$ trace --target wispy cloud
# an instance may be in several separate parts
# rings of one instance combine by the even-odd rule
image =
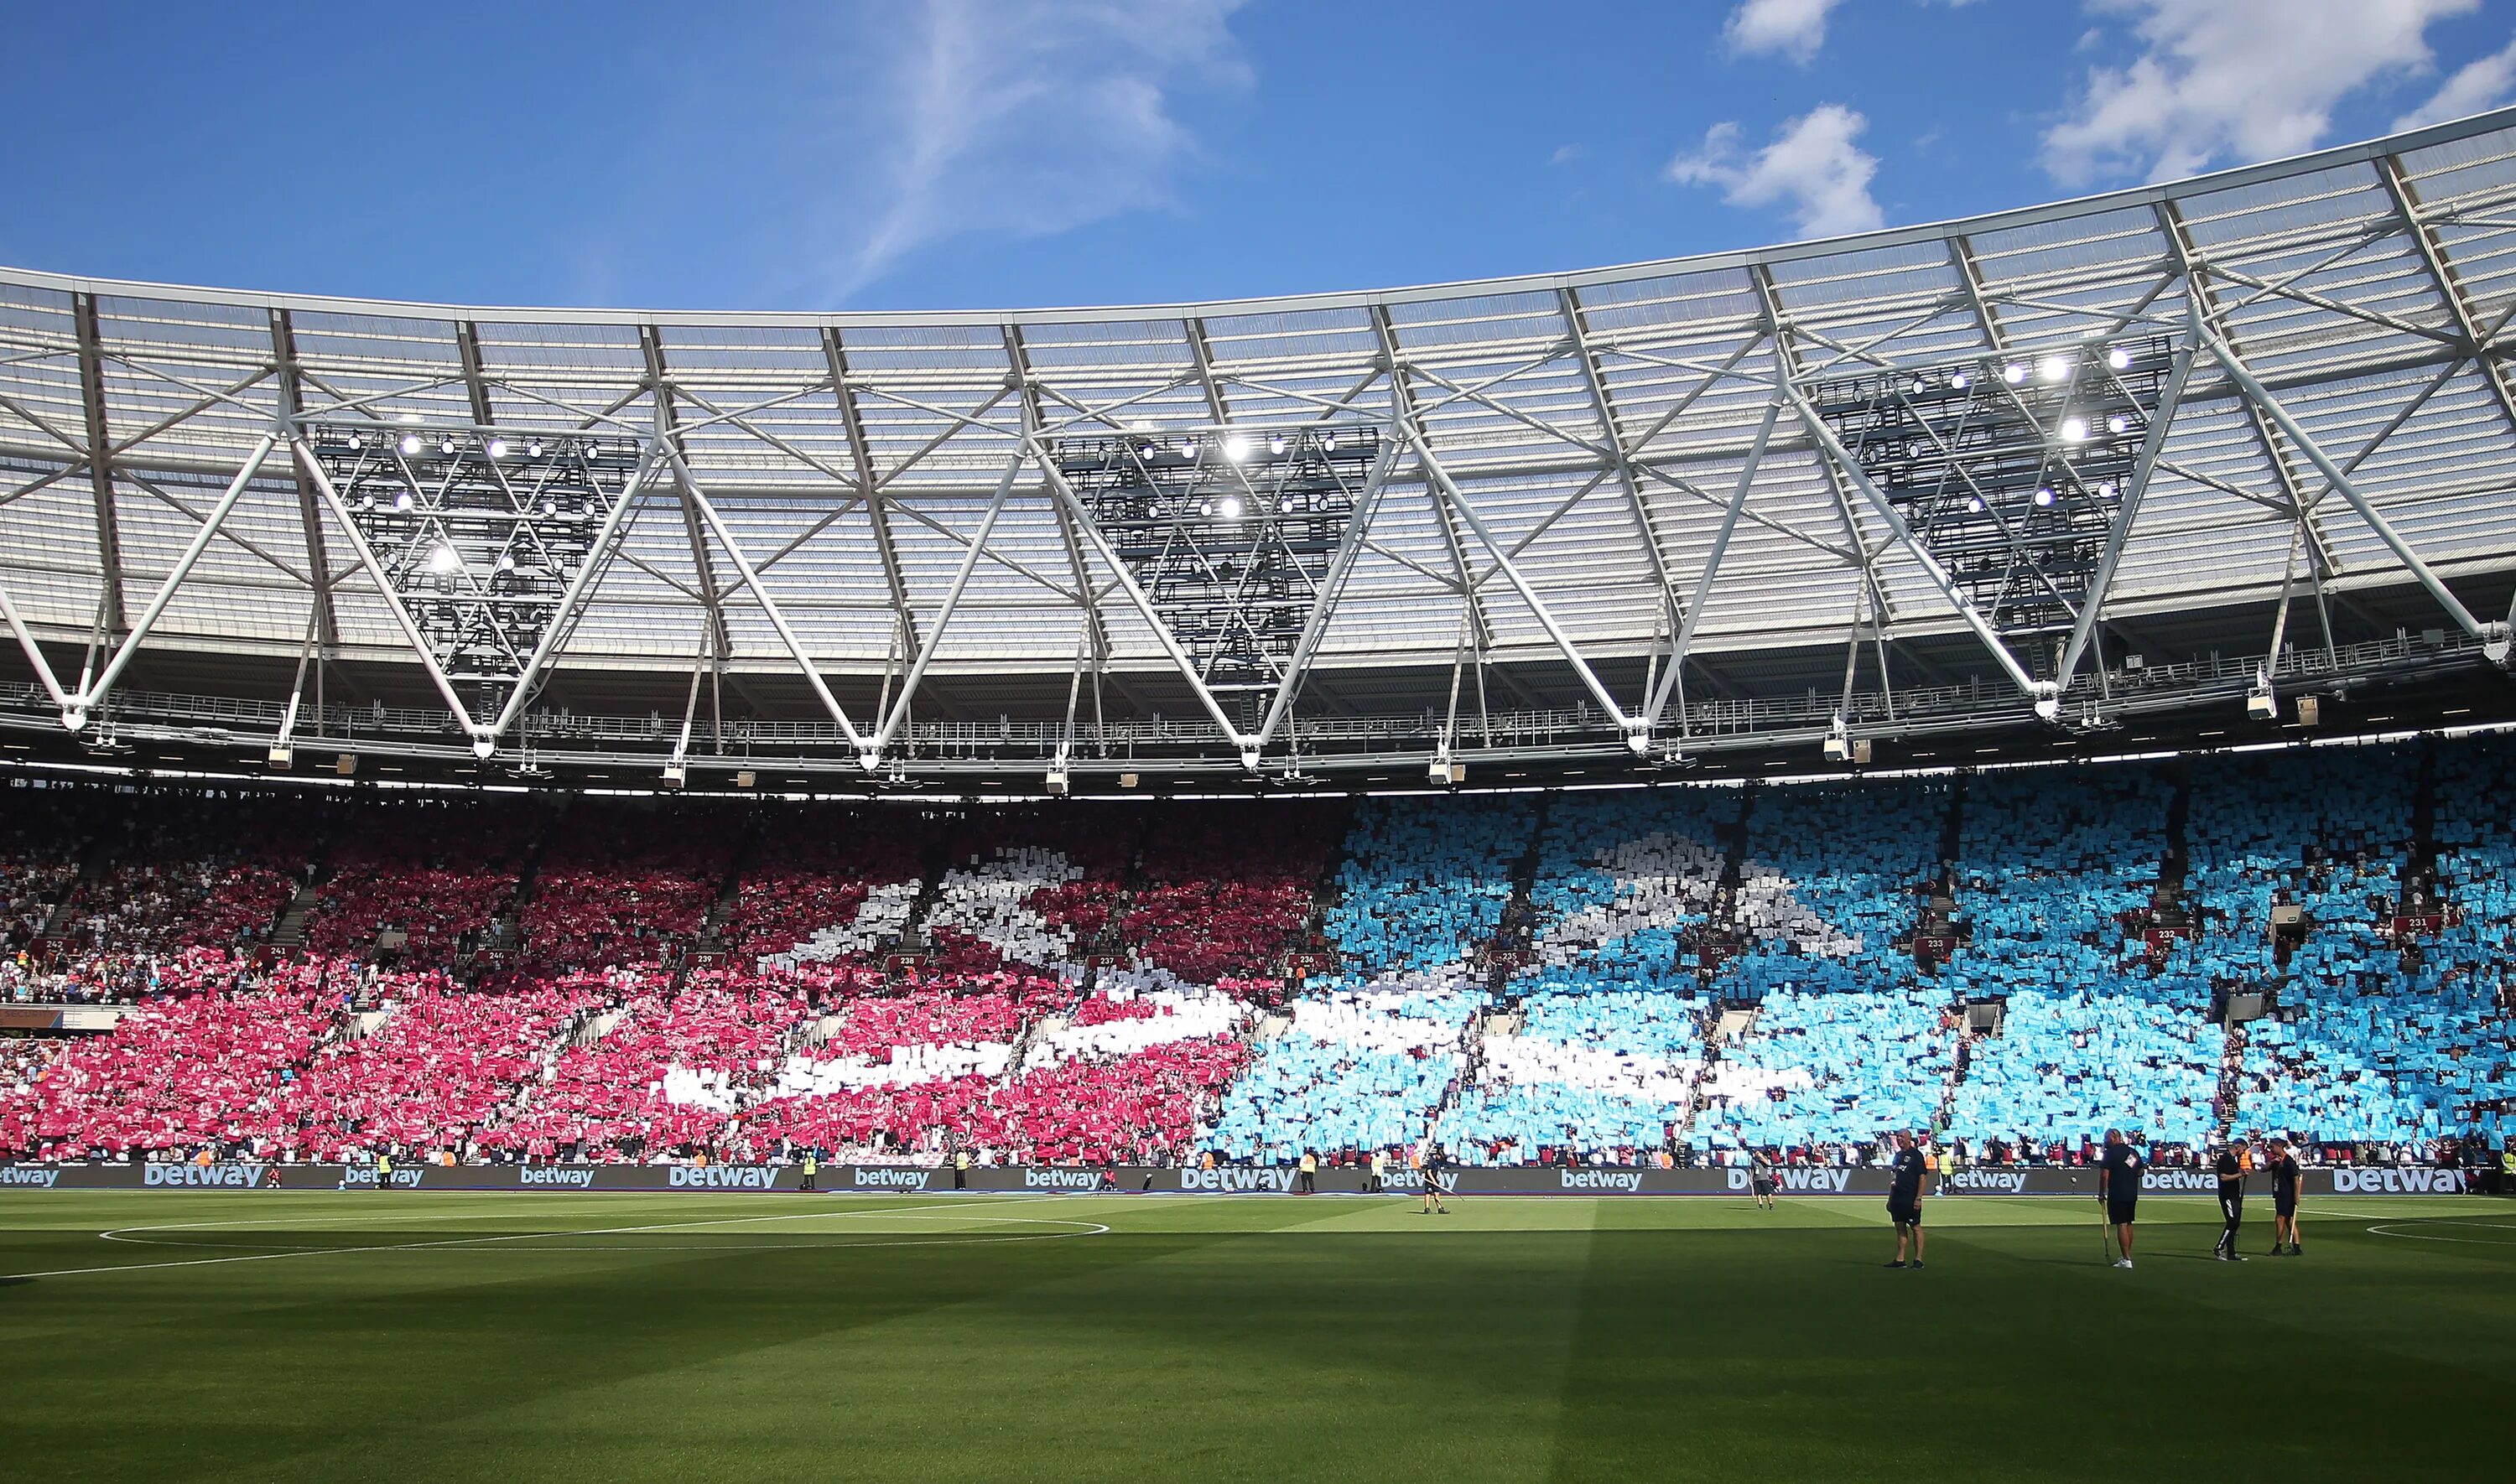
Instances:
[[[896,52],[879,60],[869,144],[891,158],[881,193],[861,210],[850,202],[849,248],[830,275],[839,298],[879,279],[916,250],[965,233],[1045,236],[1167,202],[1176,174],[1198,156],[1197,143],[1178,116],[1177,100],[1187,92],[1245,92],[1253,75],[1228,21],[1240,0],[1096,0],[1059,5],[1034,0],[927,0],[900,18]]]
[[[1804,66],[1812,62],[1824,42],[1828,15],[1842,0],[1741,0],[1728,19],[1724,33],[1727,43],[1738,55],[1779,55]]]
[[[2516,40],[2503,49],[2479,59],[2458,69],[2423,104],[2394,121],[2393,128],[2399,131],[2464,116],[2502,104],[2516,88]]]
[[[2160,180],[2191,174],[2217,162],[2261,160],[2311,148],[2325,138],[2335,104],[2364,86],[2419,75],[2435,64],[2425,35],[2432,22],[2477,10],[2482,0],[2093,0],[2092,11],[2130,19],[2144,50],[2127,66],[2092,66],[2066,118],[2045,132],[2042,164],[2058,180],[2073,186],[2122,174]]]
[[[1802,234],[1830,235],[1871,229],[1885,225],[1883,213],[1868,189],[1878,162],[1856,144],[1868,123],[1863,114],[1836,103],[1825,103],[1784,123],[1768,144],[1751,152],[1741,150],[1740,127],[1734,122],[1720,122],[1707,131],[1700,147],[1680,153],[1666,169],[1667,178],[1679,184],[1719,186],[1730,205],[1751,208],[1779,208],[1787,212]]]

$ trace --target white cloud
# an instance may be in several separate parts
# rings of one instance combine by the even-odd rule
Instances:
[[[1872,229],[1884,225],[1883,213],[1868,191],[1878,161],[1855,143],[1867,125],[1862,113],[1828,103],[1783,124],[1767,146],[1742,154],[1736,122],[1714,124],[1698,148],[1679,154],[1666,169],[1667,178],[1681,184],[1719,186],[1731,205],[1751,208],[1782,208],[1789,213],[1801,234],[1823,236]]]
[[[2516,80],[2516,40],[2506,48],[2471,62],[2456,71],[2430,99],[2417,108],[2396,119],[2392,127],[2399,131],[2464,116],[2491,108],[2506,101]]]
[[[1196,156],[1196,143],[1175,114],[1175,99],[1192,92],[1244,91],[1252,75],[1227,21],[1240,0],[1096,0],[1055,5],[1036,0],[928,0],[890,28],[902,50],[881,62],[873,144],[893,160],[886,192],[847,228],[854,247],[833,275],[840,296],[873,281],[916,248],[971,231],[1039,237],[1166,202],[1173,173]]]
[[[2424,34],[2435,21],[2475,11],[2481,0],[2092,0],[2092,10],[2132,19],[2144,52],[2125,67],[2094,66],[2068,115],[2043,137],[2042,161],[2049,174],[2074,186],[2112,175],[2138,174],[2157,181],[2188,175],[2220,160],[2260,160],[2308,149],[2323,140],[2336,103],[2364,86],[2419,74],[2434,64]]]
[[[1779,55],[1804,66],[1811,62],[1824,43],[1829,14],[1842,0],[1742,0],[1732,13],[1725,27],[1725,37],[1732,50],[1740,55]]]

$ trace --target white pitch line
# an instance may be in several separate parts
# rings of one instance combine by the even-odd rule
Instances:
[[[294,1250],[286,1252],[1,1274],[0,1281],[159,1269],[368,1253],[412,1251],[452,1247],[476,1247],[497,1242],[634,1233],[757,1222],[821,1218],[841,1218],[863,1215],[922,1215],[934,1211],[1001,1204],[1003,1196],[986,1200],[944,1203],[888,1212],[879,1210],[804,1212],[773,1216],[749,1216],[699,1221],[452,1239],[416,1243]],[[247,1225],[250,1218],[227,1222],[174,1223],[165,1225],[119,1228],[98,1233],[101,1240],[129,1241],[122,1233]],[[1053,1192],[1027,1199],[1025,1204],[1067,1199]],[[616,1250],[635,1254],[635,1247]]]

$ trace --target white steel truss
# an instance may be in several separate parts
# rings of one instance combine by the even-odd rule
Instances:
[[[142,655],[213,651],[284,677],[348,662],[404,664],[446,703],[450,732],[481,757],[543,727],[542,683],[563,670],[596,692],[668,674],[693,759],[697,686],[800,681],[809,716],[744,700],[749,719],[868,772],[945,767],[979,719],[1048,726],[1060,765],[1122,768],[1134,727],[1246,770],[1347,728],[1415,741],[1351,749],[1352,766],[1500,754],[1505,717],[1566,717],[1545,748],[1650,755],[1693,746],[1723,715],[1836,682],[1849,712],[1862,648],[1876,651],[1881,718],[1904,718],[1908,692],[1994,677],[2007,692],[1979,715],[2058,718],[2069,695],[2106,685],[2116,634],[2199,606],[2277,602],[2282,637],[2293,590],[2379,634],[2408,599],[2442,613],[2478,655],[2503,660],[2516,608],[2516,393],[2506,362],[2516,285],[2516,113],[2498,113],[2283,163],[1940,227],[1544,278],[1183,308],[930,315],[642,314],[463,309],[114,284],[0,270],[0,606],[42,712],[75,731],[116,704]],[[2179,357],[2059,647],[2023,659],[1813,406],[1809,390],[1852,372],[1937,366],[2137,335],[2175,337]],[[466,436],[606,434],[643,451],[547,625],[520,630],[496,705],[466,697],[309,445],[310,429],[355,421]],[[1055,458],[1079,436],[1282,438],[1304,427],[1378,427],[1386,440],[1333,547],[1303,572],[1301,624],[1279,623],[1255,689],[1237,697]]]

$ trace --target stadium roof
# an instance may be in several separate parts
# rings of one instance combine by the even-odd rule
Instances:
[[[0,724],[248,744],[275,735],[414,757],[779,763],[848,772],[1177,767],[1217,771],[1633,757],[2045,723],[2066,730],[2223,703],[2268,680],[2284,694],[2455,674],[2503,657],[2516,562],[2516,397],[2506,360],[2516,307],[2516,111],[2271,164],[1951,224],[1583,272],[1396,290],[1164,307],[826,315],[465,308],[170,287],[0,269],[0,591],[22,646]],[[583,508],[584,556],[554,557],[542,609],[486,682],[429,641],[482,552],[413,565],[351,501],[344,429],[488,452],[608,438],[619,463]],[[1376,453],[1328,470],[1339,511],[1263,563],[1270,449],[1326,434]],[[2122,473],[2085,483],[2082,536],[2029,560],[2024,535],[2086,430],[2071,400],[2122,408]],[[1913,487],[1873,426],[1888,401],[1908,440],[2030,434],[2053,445],[2025,482],[1994,488],[1987,454],[1941,446],[1943,489]],[[1159,553],[1119,538],[1118,503],[1160,492],[1155,444],[1176,477]],[[1988,558],[2051,601],[2032,624],[1981,578]],[[1937,433],[1903,397],[1976,384]],[[1100,495],[1076,472],[1086,445],[1133,469]],[[1263,569],[1282,609],[1261,643],[1252,584]],[[2158,374],[2130,389],[2109,375],[2137,351]],[[1964,546],[1966,497],[1997,552]],[[1233,685],[1215,656],[1245,634]]]

